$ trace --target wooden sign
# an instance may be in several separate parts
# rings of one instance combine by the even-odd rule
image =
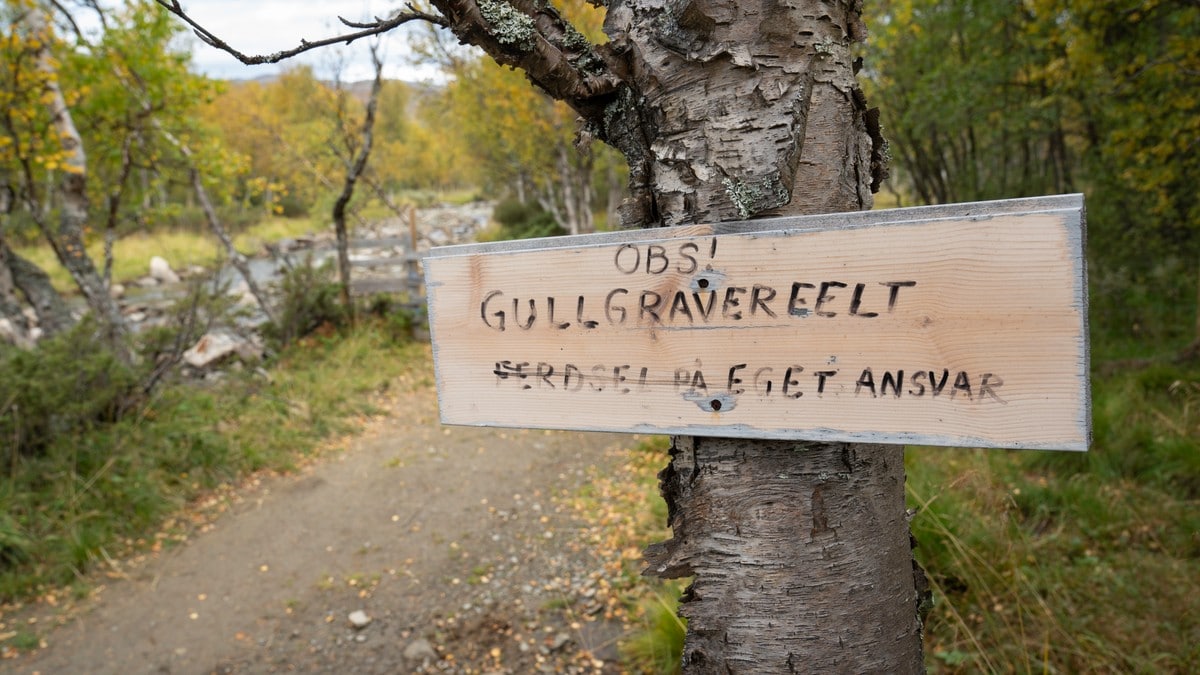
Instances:
[[[439,248],[424,261],[442,422],[450,424],[962,446],[1086,450],[1091,436],[1082,196],[1066,196],[751,221]]]

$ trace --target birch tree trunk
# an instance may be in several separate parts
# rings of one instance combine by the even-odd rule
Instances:
[[[683,663],[687,673],[916,672],[923,670],[917,586],[905,513],[903,451],[899,446],[774,442],[685,437],[674,439],[671,465],[660,474],[674,538],[646,550],[647,574],[669,578],[695,575],[681,602],[681,614],[689,620]],[[867,209],[883,175],[884,147],[875,112],[868,111],[855,79],[851,45],[865,37],[857,2],[741,3],[685,0],[673,3],[634,2],[611,5],[606,28],[617,50],[629,55],[632,91],[624,104],[636,108],[645,154],[640,167],[631,163],[634,200],[625,207],[626,224],[687,224],[764,216]]]
[[[60,215],[58,228],[52,231],[45,223],[44,216],[35,218],[61,263],[69,272],[96,318],[104,325],[114,352],[123,362],[132,363],[133,356],[126,342],[128,329],[116,301],[109,295],[108,288],[85,249],[83,231],[88,219],[87,168],[84,146],[59,85],[56,63],[49,49],[49,31],[44,14],[37,8],[24,14],[31,34],[47,36],[36,53],[36,62],[43,79],[43,97],[52,125],[60,140],[63,155],[61,178],[58,190]],[[31,205],[31,213],[37,206]]]
[[[37,315],[38,325],[45,337],[50,337],[71,327],[73,320],[69,309],[59,293],[53,288],[48,275],[33,263],[23,258],[1,242],[0,247],[4,249],[0,254],[0,263],[7,268],[0,271],[0,276],[7,274],[13,288],[21,293]]]
[[[22,304],[16,293],[16,288],[9,265],[9,250],[4,240],[0,237],[0,320],[7,322],[7,326],[0,326],[0,344],[10,338],[14,344],[21,348],[30,348],[33,344],[30,334],[30,327],[22,309]]]

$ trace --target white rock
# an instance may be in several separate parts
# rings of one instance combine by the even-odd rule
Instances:
[[[361,629],[366,627],[372,622],[372,618],[366,614],[363,610],[355,610],[348,615],[348,618],[351,624],[357,629]]]
[[[202,337],[195,345],[183,354],[183,359],[186,364],[198,369],[203,369],[237,352],[243,341],[222,332],[210,332]]]
[[[8,318],[0,318],[0,341],[17,342],[17,333],[14,325]]]
[[[151,258],[149,265],[149,272],[151,277],[162,283],[179,283],[181,278],[172,270],[168,262],[163,257],[155,256]]]
[[[126,289],[124,285],[117,283],[115,283],[110,286],[109,290],[109,294],[111,298],[115,299],[119,299],[125,295]]]
[[[259,304],[257,298],[248,290],[238,298],[236,305],[239,307],[257,307]]]

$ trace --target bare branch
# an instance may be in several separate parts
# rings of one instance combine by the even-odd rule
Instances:
[[[107,217],[105,225],[104,246],[104,266],[102,275],[106,285],[111,285],[111,277],[114,260],[113,249],[116,238],[116,232],[120,205],[133,167],[132,152],[133,141],[138,137],[138,133],[130,133],[122,140],[121,155],[121,168],[115,185],[110,192],[107,201]]]
[[[178,0],[155,0],[158,4],[188,24],[199,39],[214,48],[227,52],[245,65],[270,64],[277,63],[302,53],[322,47],[341,43],[349,44],[359,39],[388,32],[406,23],[413,21],[424,21],[442,26],[449,26],[444,17],[419,11],[409,5],[409,11],[398,11],[389,18],[361,24],[341,20],[347,26],[362,29],[355,32],[337,35],[314,41],[301,39],[300,45],[294,48],[263,55],[248,55],[234,48],[190,17],[183,8]]]
[[[621,79],[596,48],[549,4],[531,0],[432,0],[432,4],[449,20],[450,28],[460,40],[481,48],[500,64],[523,69],[531,81],[553,97],[564,101],[587,119],[597,120],[621,84]]]
[[[342,286],[341,295],[343,304],[350,312],[353,321],[353,307],[350,297],[351,272],[348,251],[348,237],[345,222],[346,207],[353,196],[356,183],[365,170],[373,144],[375,119],[383,80],[383,64],[378,52],[378,42],[371,44],[370,53],[374,68],[374,77],[360,133],[361,139],[357,155],[346,159],[347,169],[342,190],[335,202],[332,211],[337,241],[337,250],[339,273]]]
[[[276,322],[276,316],[270,305],[268,297],[255,280],[244,255],[237,250],[231,238],[221,223],[219,216],[204,186],[201,174],[191,149],[181,140],[164,128],[158,120],[154,119],[152,123],[161,136],[178,150],[186,163],[192,188],[205,216],[210,228],[223,246],[231,264],[238,270],[246,284],[249,291],[257,301],[261,310],[271,322]]]
[[[63,6],[58,0],[50,0],[50,5],[57,10],[59,14],[70,27],[79,42],[83,44],[88,43],[82,31],[70,11]],[[101,19],[103,22],[103,17],[101,14]]]

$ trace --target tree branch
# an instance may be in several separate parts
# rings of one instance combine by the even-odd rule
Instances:
[[[530,80],[552,97],[565,102],[587,119],[596,121],[601,118],[604,106],[611,101],[622,82],[615,71],[590,42],[549,4],[531,0],[432,0],[432,4],[448,19],[449,27],[460,40],[481,48],[500,64],[522,69]]]
[[[383,65],[378,52],[378,43],[372,43],[370,53],[374,68],[374,77],[360,133],[360,143],[357,155],[346,158],[346,173],[342,189],[333,206],[332,213],[337,241],[337,250],[339,274],[341,283],[341,296],[344,307],[349,311],[353,323],[354,311],[350,296],[351,275],[348,248],[348,236],[345,220],[346,207],[353,196],[356,183],[366,167],[373,144],[375,118],[383,80],[382,73]],[[344,118],[339,115],[339,122],[344,122]],[[347,131],[343,125],[343,134]]]
[[[389,18],[365,23],[352,22],[339,18],[345,26],[361,30],[312,41],[301,39],[300,45],[294,48],[263,55],[248,55],[234,48],[190,17],[183,8],[178,0],[156,0],[157,3],[189,25],[200,40],[213,47],[230,54],[244,64],[251,65],[277,63],[302,53],[322,47],[340,43],[349,44],[359,39],[388,32],[408,22],[419,20],[442,26],[448,26],[447,20],[443,17],[416,10],[412,5],[408,6],[409,11],[398,11]]]

